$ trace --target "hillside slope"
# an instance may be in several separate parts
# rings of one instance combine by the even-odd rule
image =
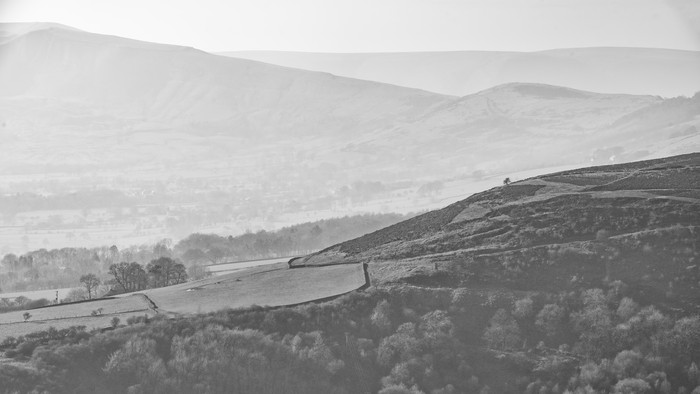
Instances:
[[[588,288],[619,280],[635,288],[636,298],[699,312],[700,301],[699,237],[700,225],[700,152],[670,158],[619,165],[587,168],[540,176],[479,193],[456,203],[293,261],[293,266],[306,266],[369,262],[373,284],[404,283],[426,286],[453,286],[463,283],[508,287],[512,289],[555,292],[575,288]]]
[[[386,123],[386,117],[400,117],[409,113],[420,113],[432,105],[448,101],[450,97],[382,84],[275,66],[247,60],[219,57],[191,48],[151,43],[90,33],[50,24],[39,24],[33,28],[18,24],[0,25],[6,39],[0,44],[0,96],[17,100],[39,98],[51,100],[43,103],[78,109],[80,104],[95,112],[103,126],[108,126],[139,130],[163,127],[201,133],[232,132],[241,138],[253,133],[258,137],[285,135],[297,137],[315,130],[309,130],[310,124],[336,137],[356,125],[374,128]],[[54,124],[64,130],[97,123],[84,113],[74,118],[67,114],[63,123]]]
[[[444,52],[372,53],[317,53],[266,51],[223,52],[222,55],[259,61],[302,69],[327,72],[341,76],[370,80],[417,88],[440,93],[461,96],[474,93],[496,85],[512,82],[540,83],[565,86],[585,90],[609,93],[650,94],[671,97],[682,95],[691,96],[700,89],[700,52],[647,48],[600,47],[596,48],[571,48],[532,52],[462,51]]]

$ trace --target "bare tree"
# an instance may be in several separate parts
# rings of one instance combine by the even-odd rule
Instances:
[[[95,276],[97,275],[91,274],[87,274],[80,277],[80,281],[88,292],[88,298],[90,299],[92,298],[92,294],[101,283],[100,279]]]
[[[187,281],[188,276],[186,268],[183,264],[179,263],[174,264],[173,273],[173,277],[171,283],[172,284],[176,284],[183,283]]]

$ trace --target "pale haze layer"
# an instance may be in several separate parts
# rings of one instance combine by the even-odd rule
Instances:
[[[195,2],[182,0],[159,1],[149,0],[96,1],[92,0],[0,0],[0,22],[25,22],[44,21],[61,23],[84,30],[156,42],[190,46],[209,51],[258,50],[312,51],[321,52],[386,52],[411,51],[488,50],[528,51],[558,48],[614,46],[627,47],[647,47],[700,50],[700,2],[692,0],[376,0],[267,0],[245,1],[204,0]]]

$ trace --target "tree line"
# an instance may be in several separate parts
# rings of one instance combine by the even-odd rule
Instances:
[[[115,284],[112,288],[118,292],[130,292],[137,291],[149,288],[154,288],[167,286],[186,282],[188,277],[185,266],[169,257],[160,257],[149,262],[145,267],[135,261],[130,263],[124,262],[110,265],[108,271],[111,276],[110,283]]]

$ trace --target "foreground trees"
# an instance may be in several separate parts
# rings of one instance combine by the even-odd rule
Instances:
[[[512,350],[521,347],[522,343],[519,326],[514,318],[508,314],[508,312],[500,308],[492,318],[489,325],[484,334],[484,339],[490,348],[505,350]]]
[[[610,289],[575,290],[570,292],[529,294],[517,301],[511,294],[486,295],[463,288],[420,289],[412,286],[385,290],[372,289],[343,296],[333,301],[285,308],[254,308],[224,311],[185,318],[128,318],[124,327],[114,322],[112,331],[87,333],[81,330],[54,330],[6,340],[0,344],[0,351],[16,362],[0,364],[0,392],[132,393],[219,393],[223,392],[288,393],[411,393],[418,394],[479,393],[546,393],[550,394],[609,393],[690,394],[700,391],[700,316],[669,316],[653,306],[638,306],[629,296]],[[606,346],[591,346],[598,340]]]

